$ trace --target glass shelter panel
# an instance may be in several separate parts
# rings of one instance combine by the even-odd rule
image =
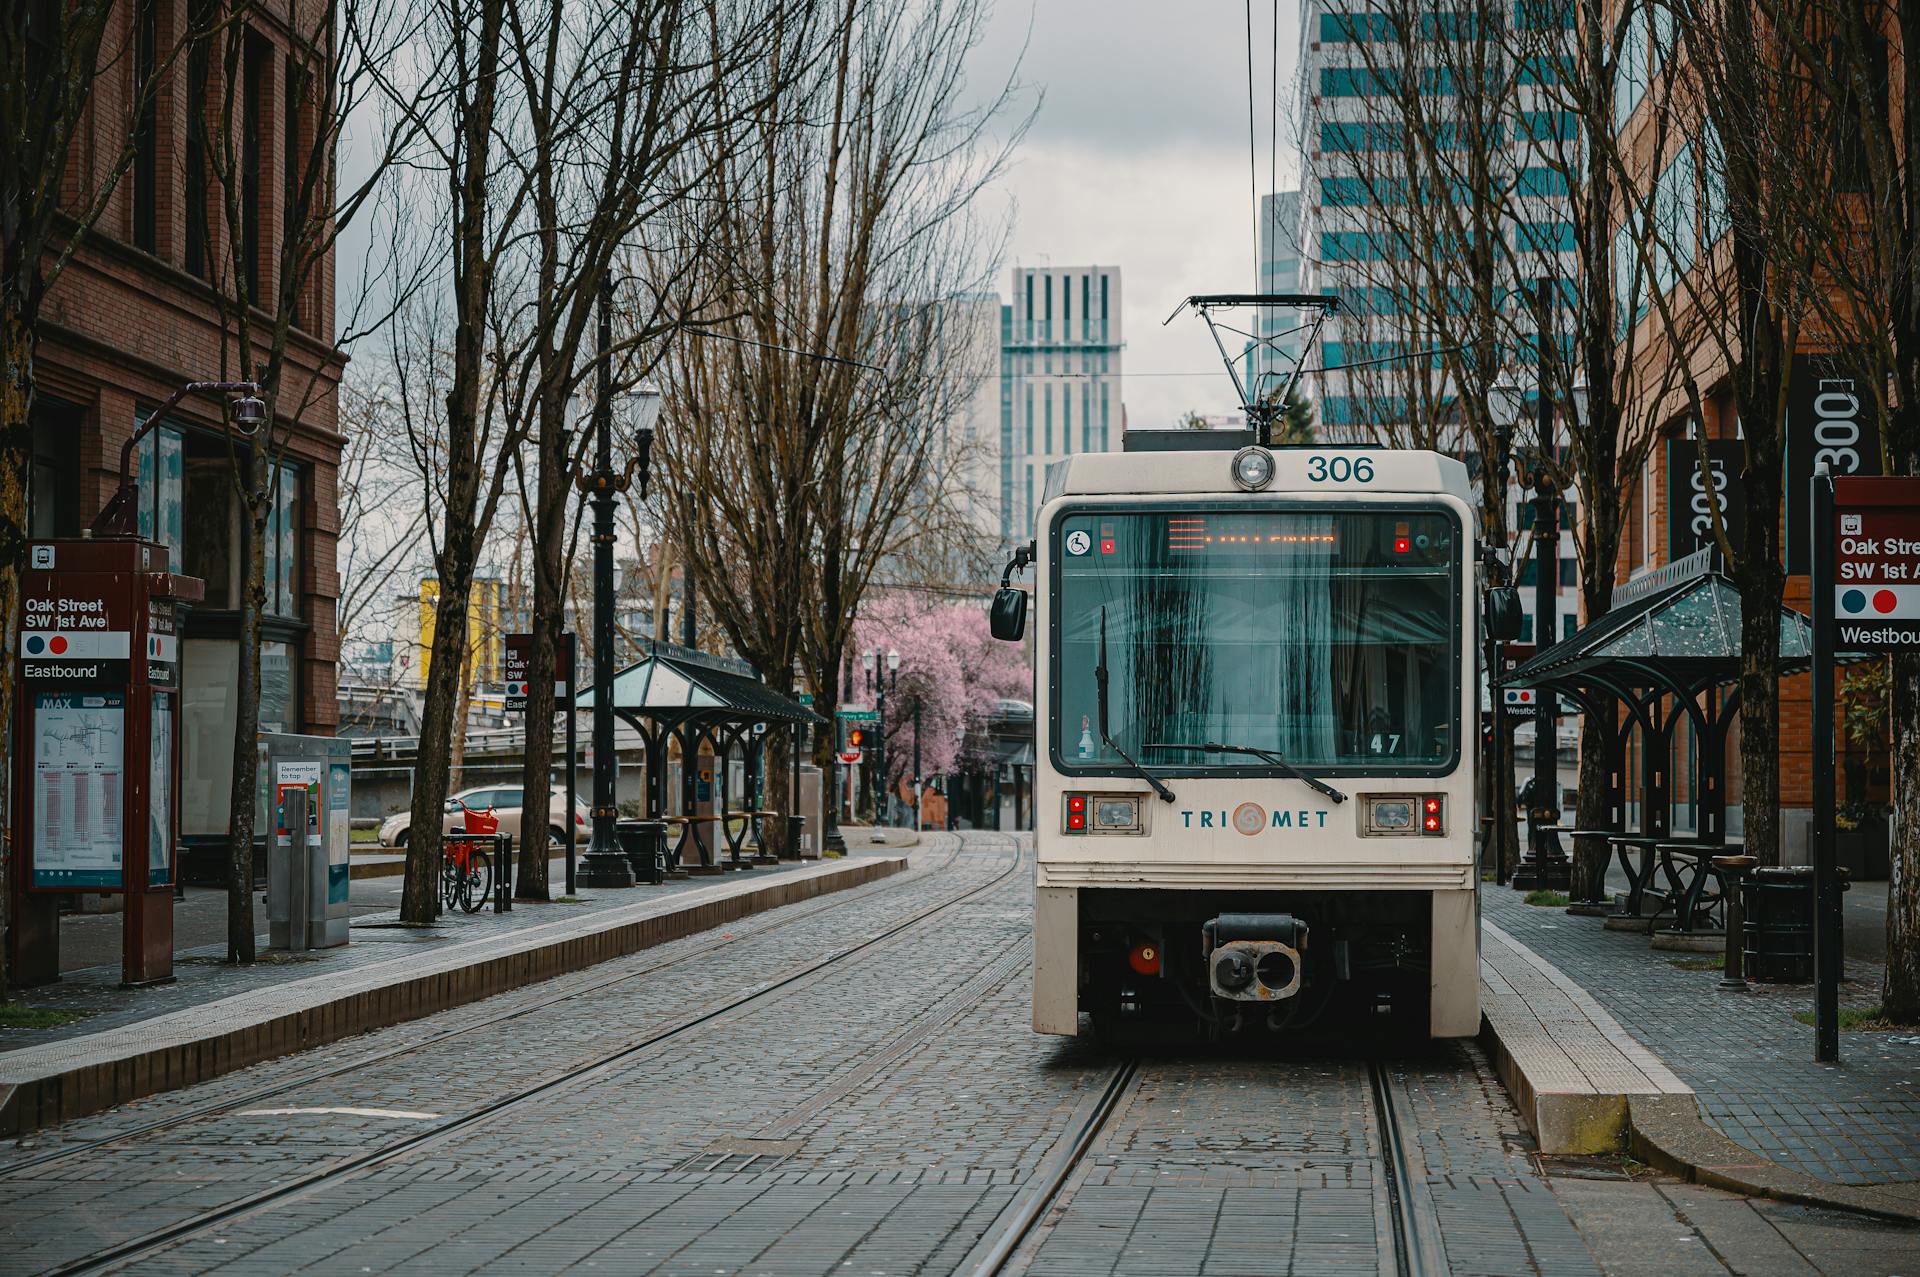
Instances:
[[[1113,771],[1120,759],[1100,738],[1096,670],[1101,665],[1104,622],[1110,733],[1122,748],[1159,773],[1260,772],[1272,766],[1245,753],[1197,748],[1211,743],[1278,752],[1296,766],[1327,772],[1443,773],[1458,764],[1460,744],[1460,528],[1453,514],[1436,507],[1303,508],[1264,506],[1068,511],[1054,524],[1053,754],[1061,771]]]

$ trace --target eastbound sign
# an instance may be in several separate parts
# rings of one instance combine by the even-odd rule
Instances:
[[[533,637],[529,632],[504,635],[504,710],[508,712],[524,712],[527,706],[530,658],[533,647]],[[554,682],[556,705],[562,705],[568,698],[573,680],[575,643],[573,634],[562,634],[559,638],[555,655]]]
[[[1832,593],[1832,620],[1836,652],[1882,652],[1920,648],[1920,478],[1838,477],[1834,481]]]

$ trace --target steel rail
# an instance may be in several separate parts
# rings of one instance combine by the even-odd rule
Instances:
[[[1422,1210],[1424,1195],[1419,1192],[1420,1181],[1414,1176],[1393,1095],[1392,1082],[1384,1063],[1376,1059],[1367,1064],[1375,1113],[1381,1136],[1385,1185],[1388,1193],[1395,1267],[1398,1277],[1442,1277],[1449,1272],[1437,1225],[1430,1217],[1430,1208]]]
[[[1117,1066],[1089,1114],[1067,1139],[1049,1166],[1010,1208],[986,1254],[969,1271],[970,1277],[995,1277],[1004,1271],[1025,1238],[1059,1196],[1072,1172],[1082,1161],[1139,1075],[1139,1060],[1130,1058]]]
[[[834,951],[784,977],[719,1002],[643,1038],[569,1068],[543,1082],[523,1088],[437,1126],[193,1216],[144,1237],[102,1249],[44,1270],[47,1275],[105,1271],[141,1260],[208,1229],[233,1222],[302,1198],[409,1154],[432,1147],[523,1104],[591,1079],[644,1052],[778,991],[804,981],[832,965],[890,939],[1002,884],[1020,868],[1025,856],[1016,839],[1012,863],[985,882],[959,891],[866,939]]]
[[[847,890],[773,910],[762,923],[747,922],[734,928],[730,938],[699,942],[687,950],[587,984],[556,997],[529,997],[529,989],[511,990],[495,996],[526,1002],[435,1033],[414,1042],[361,1055],[341,1065],[327,1067],[102,1137],[54,1149],[40,1155],[0,1165],[0,1182],[21,1174],[256,1103],[317,1083],[332,1080],[445,1042],[582,998],[639,978],[706,957],[741,940],[766,935],[809,920],[825,912],[872,897]],[[867,885],[879,889],[878,894],[916,883],[953,862],[962,844],[956,840],[946,860],[917,873],[911,870]],[[546,981],[530,987],[551,993]]]

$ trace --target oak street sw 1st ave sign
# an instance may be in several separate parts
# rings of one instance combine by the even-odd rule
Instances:
[[[1833,622],[1836,652],[1881,652],[1920,648],[1920,478],[1840,477],[1834,480]]]

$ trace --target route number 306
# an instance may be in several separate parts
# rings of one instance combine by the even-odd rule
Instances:
[[[1367,456],[1350,457],[1339,455],[1330,457],[1317,455],[1307,458],[1307,477],[1310,482],[1348,482],[1371,483],[1375,477],[1373,460]]]

